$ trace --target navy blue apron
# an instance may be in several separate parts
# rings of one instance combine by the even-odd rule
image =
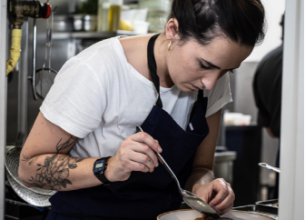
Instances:
[[[111,183],[108,187],[102,185],[95,187],[71,191],[58,192],[50,198],[51,205],[51,210],[46,220],[58,220],[65,219],[69,220],[84,219],[102,219],[109,220],[128,219],[132,220],[141,219],[145,220],[154,219],[160,214],[166,212],[179,209],[182,201],[175,183],[170,175],[161,164],[152,173],[132,172],[130,177],[127,181]],[[149,134],[158,141],[163,150],[162,155],[177,176],[182,186],[184,186],[191,172],[196,149],[207,135],[209,130],[205,116],[207,105],[207,98],[203,97],[203,91],[198,91],[198,98],[193,107],[188,125],[186,130],[182,129],[167,112],[162,109],[162,102],[159,95],[157,102],[146,119],[141,126],[144,131]],[[159,79],[156,73],[156,64],[153,51],[154,43],[158,35],[154,35],[150,40],[148,44],[148,60],[150,72],[156,89],[159,94]]]

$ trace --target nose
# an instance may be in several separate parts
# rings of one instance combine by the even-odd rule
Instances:
[[[212,73],[203,77],[201,80],[201,82],[206,90],[212,90],[215,85],[218,78],[219,78],[220,72],[215,72],[213,73]]]

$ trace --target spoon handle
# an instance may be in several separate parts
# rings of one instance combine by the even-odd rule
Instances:
[[[157,151],[156,153],[157,157],[160,162],[166,169],[170,174],[172,178],[176,181],[176,185],[177,184],[179,188],[179,191],[181,194],[180,189],[181,189],[180,184],[176,176],[169,166],[163,158]],[[139,126],[135,127],[137,128],[137,132],[144,132],[142,128]]]
[[[274,167],[266,163],[259,163],[259,166],[264,167],[268,169],[270,169],[276,172],[280,173],[281,172],[279,168]]]

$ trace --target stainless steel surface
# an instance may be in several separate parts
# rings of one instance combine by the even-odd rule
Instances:
[[[22,148],[22,147],[25,142],[27,134],[27,114],[28,98],[27,100],[28,92],[28,50],[29,38],[28,19],[24,17],[24,22],[22,26],[22,31],[21,50],[21,54],[19,62],[20,66],[18,73],[19,80],[18,81],[18,88],[16,88],[18,91],[18,109],[17,130],[17,134],[16,147],[18,148]]]
[[[37,43],[37,29],[36,20],[34,17],[33,22],[33,57],[32,72],[32,76],[31,81],[32,79],[32,84],[33,96],[36,101],[38,98],[36,94],[36,89],[35,87],[36,83],[36,79],[35,75],[36,71],[36,55],[37,47],[36,49]]]
[[[260,214],[273,218],[277,220],[278,219],[278,215],[273,213],[264,212],[260,211],[258,211],[256,205],[245,205],[243,206],[233,207],[232,210],[246,211],[247,212],[256,214]]]
[[[50,89],[54,82],[55,77],[57,73],[57,71],[51,68],[51,62],[52,46],[52,42],[53,22],[53,14],[52,12],[50,22],[48,18],[47,23],[46,34],[45,55],[45,60],[41,69],[36,70],[36,86],[35,84],[36,90],[37,96],[38,96],[43,99],[45,98]]]
[[[59,32],[69,32],[73,30],[73,20],[71,16],[65,15],[57,15],[53,17],[55,18],[54,19],[53,30]]]
[[[278,199],[272,199],[274,200],[259,201],[255,203],[256,209],[256,211],[264,212],[276,215],[278,215],[278,208],[279,202],[278,204]]]
[[[171,176],[175,181],[178,187],[179,192],[184,202],[189,206],[199,212],[207,215],[213,217],[218,218],[220,217],[218,213],[210,206],[205,202],[194,194],[188,191],[181,188],[179,181],[174,173],[160,154],[156,152],[158,159],[163,166],[164,166]],[[137,126],[137,131],[139,131],[143,132],[143,129],[139,126]]]
[[[6,169],[8,173],[14,180],[14,181],[28,190],[36,193],[40,195],[45,195],[50,196],[54,194],[54,191],[50,190],[43,189],[39,188],[29,188],[23,185],[23,184],[19,178],[18,173],[19,164],[20,150],[15,148],[10,148],[12,149],[8,149],[6,153],[5,163]]]
[[[74,15],[73,18],[73,30],[76,31],[83,31],[84,29],[84,22],[83,17],[85,16],[81,15]]]
[[[265,168],[272,170],[278,173],[280,173],[281,172],[279,168],[275,167],[272,166],[266,163],[259,163],[258,165]]]
[[[5,161],[5,156],[6,134],[6,120],[7,116],[6,112],[7,102],[7,90],[6,69],[6,64],[7,42],[7,0],[0,0],[1,7],[0,10],[0,28],[1,32],[0,37],[0,49],[1,47],[0,54],[0,123],[0,161]],[[4,207],[5,201],[5,171],[3,162],[1,162],[0,165],[0,220],[4,220],[5,211]]]
[[[236,154],[238,154],[234,151],[225,151],[223,152],[216,152],[214,155],[214,170],[213,168],[215,178],[222,178],[224,179],[232,185],[234,180],[233,179],[233,167],[234,161],[236,158]]]
[[[115,32],[74,32],[56,33],[57,32],[53,33],[53,38],[54,40],[58,40],[71,39],[69,38],[76,39],[103,39],[113,37],[117,35],[117,33]]]
[[[84,17],[84,31],[96,31],[97,27],[97,16],[87,15],[85,16]]]
[[[26,188],[18,183],[8,174],[7,177],[10,184],[13,189],[20,198],[32,205],[40,207],[46,207],[51,206],[50,202],[49,201],[50,196],[38,194],[32,191],[28,190],[28,188]]]

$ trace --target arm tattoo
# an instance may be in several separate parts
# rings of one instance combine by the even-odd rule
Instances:
[[[31,176],[27,183],[28,184],[34,187],[44,188],[48,189],[57,190],[61,190],[62,188],[66,188],[68,184],[72,185],[72,182],[68,179],[70,170],[77,168],[77,163],[78,163],[84,160],[84,158],[77,158],[61,154],[62,151],[75,145],[78,140],[79,139],[72,136],[65,142],[61,144],[62,138],[57,144],[56,149],[57,153],[51,156],[47,156],[44,161],[44,164],[37,163],[37,172],[35,177]],[[23,155],[24,161],[29,162],[30,166],[34,161],[31,159],[26,161],[27,156]]]
[[[31,164],[33,163],[37,160],[39,156],[36,156],[32,158],[28,157],[27,156],[23,154],[22,157],[23,157],[22,161],[29,164],[29,165],[33,165]]]

